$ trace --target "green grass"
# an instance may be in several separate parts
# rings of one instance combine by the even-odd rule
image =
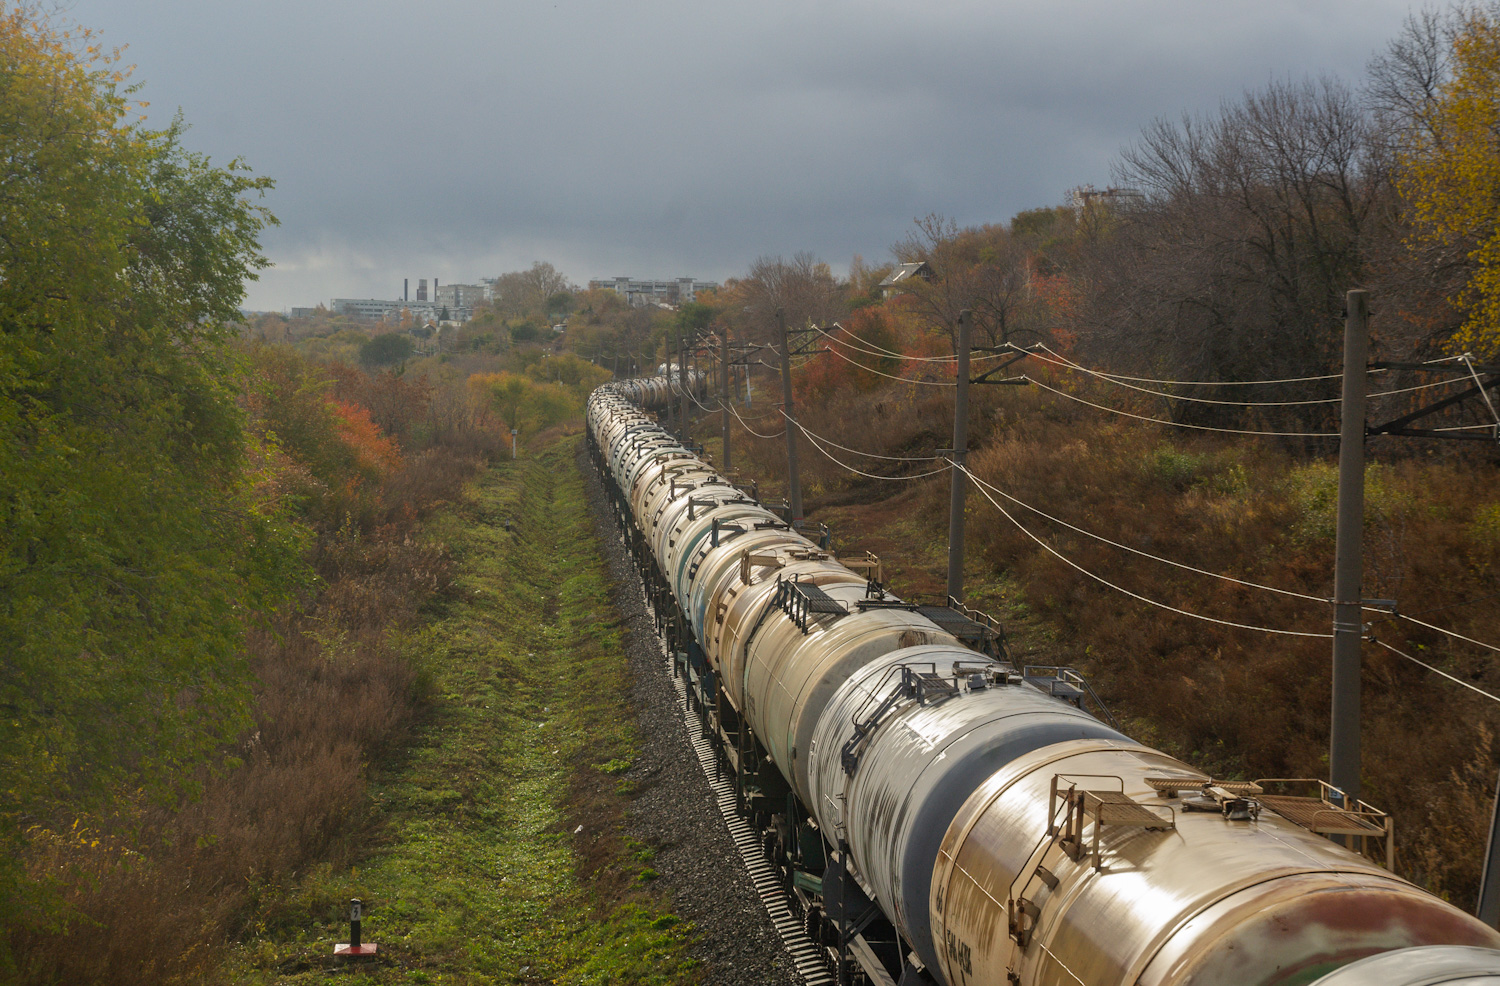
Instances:
[[[365,901],[364,938],[380,945],[379,960],[343,969],[337,977],[347,983],[696,983],[700,978],[686,952],[692,929],[661,908],[651,889],[651,851],[624,838],[619,825],[630,786],[617,777],[634,755],[633,719],[623,699],[628,685],[620,632],[573,457],[577,441],[567,439],[531,459],[496,466],[473,485],[467,503],[433,525],[428,534],[448,544],[462,562],[457,594],[403,645],[431,680],[434,703],[404,761],[377,772],[371,787],[374,845],[357,868],[311,873],[296,886],[273,893],[237,951],[225,978],[248,984],[321,982],[328,977],[334,941],[347,941],[347,899]]]

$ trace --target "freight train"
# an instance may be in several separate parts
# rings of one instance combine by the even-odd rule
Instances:
[[[693,447],[661,428],[647,410],[667,405],[680,381],[657,378],[608,384],[591,394],[587,410],[589,444],[674,659],[736,784],[743,811],[760,829],[791,897],[840,982],[913,986],[1406,986],[1500,984],[1500,934],[1352,850],[1370,845],[1391,859],[1388,819],[1324,786],[1310,795],[1278,794],[1270,782],[1224,782],[1126,736],[1092,708],[1086,682],[1070,669],[1016,667],[968,613],[910,604],[885,589],[873,563],[841,561],[721,474]]]

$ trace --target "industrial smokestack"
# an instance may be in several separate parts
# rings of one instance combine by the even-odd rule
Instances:
[[[409,301],[409,278],[403,278],[403,292],[402,301]]]

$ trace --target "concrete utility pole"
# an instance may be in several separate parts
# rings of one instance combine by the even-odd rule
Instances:
[[[1482,874],[1478,903],[1475,912],[1476,917],[1491,927],[1496,927],[1500,922],[1500,788],[1498,788],[1492,811],[1491,829]]]
[[[679,426],[679,438],[685,444],[689,441],[688,420],[688,385],[686,351],[687,345],[685,333],[679,333],[678,340],[678,373],[681,392]]]
[[[953,447],[952,451],[955,467],[950,470],[951,482],[947,588],[947,595],[956,602],[963,602],[963,578],[965,521],[964,512],[967,487],[967,476],[961,467],[966,465],[970,343],[972,313],[968,308],[960,311],[956,342],[957,364]]]
[[[785,426],[788,466],[788,499],[791,508],[793,528],[801,528],[803,521],[803,516],[795,425],[793,421],[795,414],[791,377],[790,349],[785,321],[784,309],[777,309],[776,317],[781,353],[781,363],[783,390],[783,407],[786,417]]]
[[[722,469],[727,476],[732,467],[731,449],[730,404],[733,396],[731,379],[729,330],[726,325],[720,332],[721,352],[721,374],[720,387],[721,403]]]
[[[1352,289],[1347,292],[1342,394],[1335,564],[1330,782],[1345,793],[1347,808],[1360,796],[1361,740],[1360,730],[1362,615],[1362,541],[1364,504],[1367,354],[1368,350],[1368,292]]]

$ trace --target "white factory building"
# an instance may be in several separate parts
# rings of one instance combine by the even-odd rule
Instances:
[[[641,280],[623,276],[618,276],[611,279],[596,279],[589,282],[589,290],[612,290],[635,306],[659,303],[674,304],[684,304],[693,302],[698,291],[717,289],[720,285],[715,282],[700,281],[690,277],[680,277],[668,280]]]

